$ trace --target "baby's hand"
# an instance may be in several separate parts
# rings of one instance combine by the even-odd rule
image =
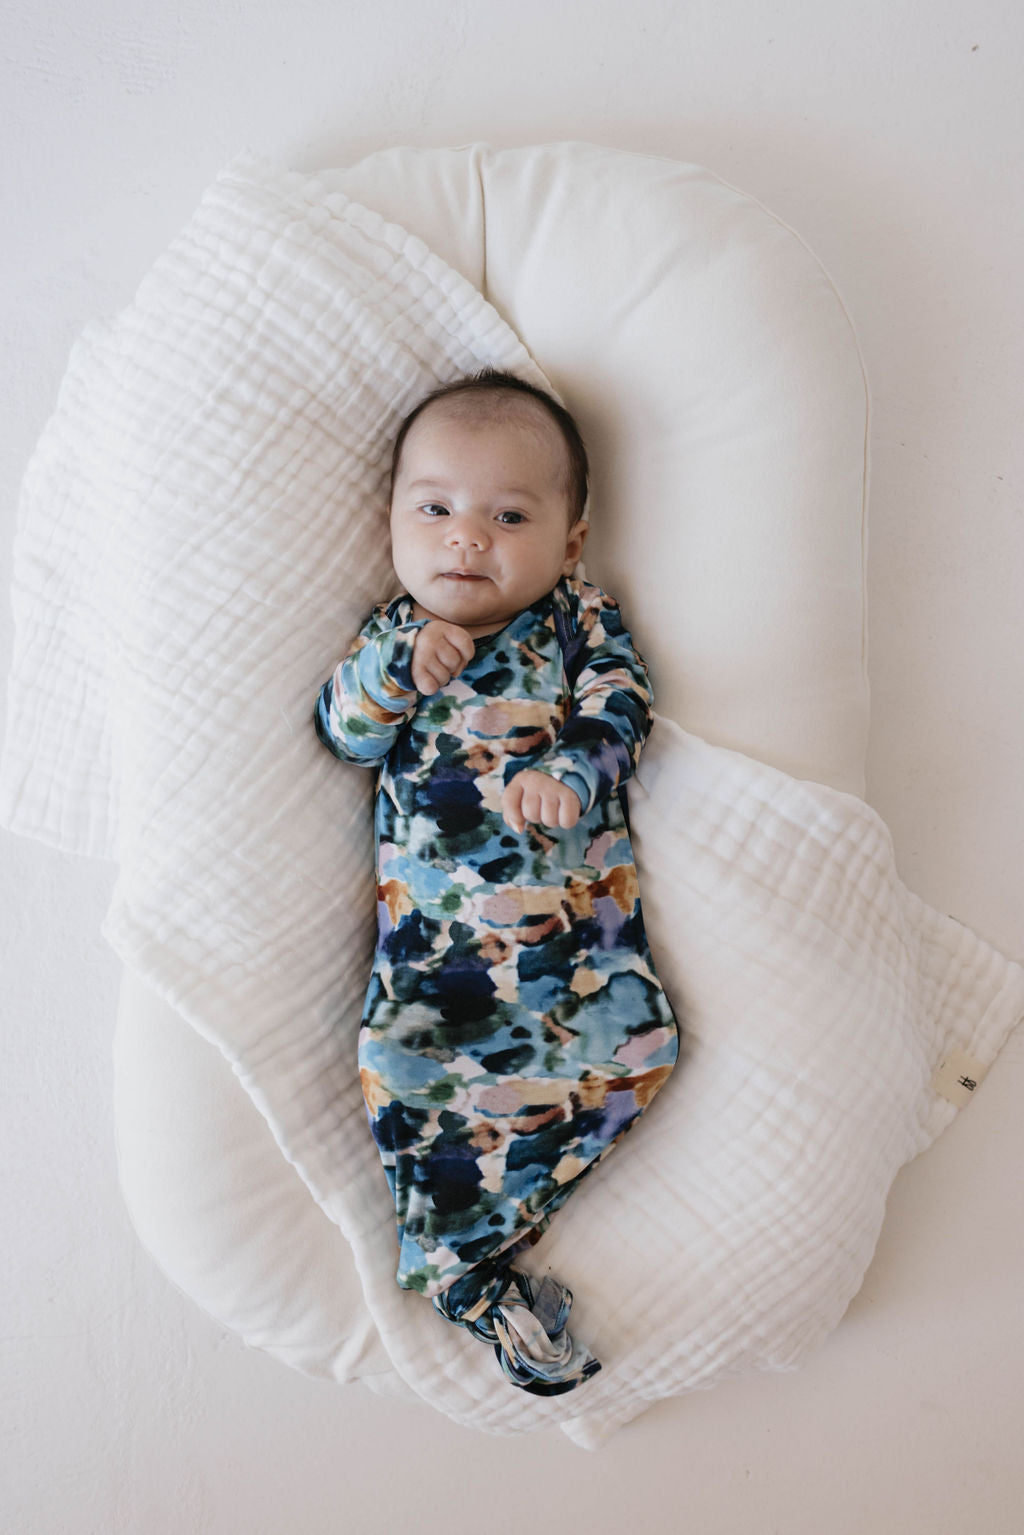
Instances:
[[[513,831],[522,832],[528,822],[551,827],[571,828],[578,822],[582,808],[580,799],[574,790],[544,773],[531,769],[524,769],[513,778],[504,790],[501,805],[504,820]]]
[[[417,634],[414,645],[411,670],[414,687],[422,694],[434,694],[457,675],[472,658],[475,652],[475,642],[465,629],[455,624],[439,620],[430,620]]]

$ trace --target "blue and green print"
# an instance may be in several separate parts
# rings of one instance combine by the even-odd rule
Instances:
[[[651,726],[651,690],[614,600],[589,583],[565,579],[501,630],[477,640],[473,660],[439,692],[421,696],[412,684],[411,657],[418,628],[409,596],[377,607],[317,700],[315,722],[320,740],[345,761],[379,767],[375,815],[379,930],[358,1045],[359,1072],[370,1122],[394,1201],[399,1237],[398,1284],[434,1299],[437,1309],[494,1344],[508,1377],[542,1394],[569,1389],[600,1367],[564,1330],[570,1295],[553,1280],[538,1281],[511,1268],[511,1257],[537,1239],[550,1217],[647,1107],[672,1070],[678,1051],[678,1027],[655,972],[644,929],[623,791]],[[530,825],[519,835],[506,825],[499,809],[505,784],[527,766],[550,774],[578,792],[584,814],[571,830]]]

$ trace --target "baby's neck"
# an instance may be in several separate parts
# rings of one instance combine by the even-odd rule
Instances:
[[[514,613],[506,617],[489,624],[474,625],[470,624],[460,625],[474,640],[498,632],[505,628],[517,618],[519,613]],[[426,609],[414,599],[413,604],[413,620],[420,620],[450,622],[457,622],[453,620],[446,620]]]

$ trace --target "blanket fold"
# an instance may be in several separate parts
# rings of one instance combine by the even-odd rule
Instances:
[[[223,174],[122,315],[84,336],[26,476],[14,560],[15,643],[0,780],[0,814],[8,827],[65,849],[118,860],[117,883],[104,931],[118,953],[224,1054],[320,1204],[352,1244],[367,1306],[399,1377],[456,1421],[509,1433],[561,1421],[580,1443],[594,1443],[657,1397],[703,1386],[737,1369],[791,1367],[838,1322],[869,1264],[895,1170],[929,1144],[958,1111],[932,1080],[958,1051],[987,1066],[1024,1012],[1024,971],[901,885],[884,825],[864,803],[709,744],[657,717],[629,799],[646,923],[659,974],[685,1032],[686,1054],[634,1144],[573,1198],[487,1321],[512,1370],[517,1350],[559,1354],[567,1297],[544,1285],[544,1269],[573,1275],[581,1328],[605,1366],[584,1392],[548,1399],[509,1390],[481,1349],[396,1286],[393,1217],[353,1067],[360,1009],[375,942],[369,775],[327,758],[308,724],[309,702],[375,602],[393,586],[383,525],[388,439],[406,409],[435,382],[490,364],[547,383],[522,345],[483,297],[414,238],[310,178],[240,163]],[[550,1318],[548,1338],[516,1336],[523,1299]]]

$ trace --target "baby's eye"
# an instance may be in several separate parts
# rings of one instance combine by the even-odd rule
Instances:
[[[440,517],[449,515],[448,510],[442,503],[426,503],[421,505],[420,510],[425,513],[428,517]]]
[[[507,524],[512,525],[524,522],[525,519],[522,513],[512,510],[505,510],[499,514],[499,520]]]

